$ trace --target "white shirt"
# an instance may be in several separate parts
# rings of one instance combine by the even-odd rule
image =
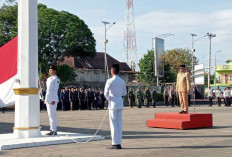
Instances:
[[[128,95],[127,94],[126,85],[125,81],[118,76],[119,75],[114,75],[113,77],[107,80],[105,87],[104,94],[106,98],[109,102],[108,108],[111,109],[123,109],[123,101],[122,96]]]
[[[213,92],[211,88],[208,93],[208,97],[212,97],[213,96]]]
[[[221,90],[216,90],[216,97],[221,97],[222,93]]]
[[[52,76],[48,78],[46,83],[47,89],[45,100],[46,102],[50,104],[52,101],[56,101],[54,102],[58,103],[58,91],[60,82],[59,78],[55,75]]]
[[[224,97],[227,98],[225,97],[230,97],[230,90],[227,90],[227,88],[224,92]]]

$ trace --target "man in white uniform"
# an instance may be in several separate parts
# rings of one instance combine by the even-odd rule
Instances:
[[[46,103],[49,120],[50,126],[50,132],[46,134],[50,136],[53,135],[57,135],[57,116],[56,111],[58,100],[58,92],[60,81],[58,77],[56,75],[57,67],[53,65],[49,66],[49,71],[50,77],[48,78],[46,83],[47,89],[45,100],[45,104]]]
[[[230,105],[230,91],[228,86],[225,91],[224,89],[224,91],[225,105],[227,107],[231,106]]]
[[[213,89],[212,91],[211,87],[209,87],[208,96],[209,102],[209,106],[212,107],[213,101]]]
[[[216,96],[218,101],[218,107],[222,106],[221,105],[221,101],[222,93],[219,87],[218,87],[215,93]]]
[[[112,144],[113,145],[107,148],[110,149],[122,149],[121,145],[122,137],[122,119],[123,101],[122,96],[128,95],[127,94],[126,85],[125,81],[118,76],[118,74],[120,70],[120,68],[118,64],[113,64],[111,68],[111,70],[112,78],[107,80],[105,87],[104,94],[107,100],[108,100],[109,118],[111,131]]]

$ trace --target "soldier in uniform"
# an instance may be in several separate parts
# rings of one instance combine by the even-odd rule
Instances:
[[[157,95],[156,88],[153,88],[152,95],[152,104],[155,109],[156,106]]]
[[[57,116],[56,112],[58,100],[58,92],[60,81],[58,77],[56,75],[57,67],[53,65],[49,67],[49,71],[50,77],[48,78],[46,83],[47,89],[45,100],[47,108],[47,110],[49,118],[50,128],[50,132],[46,134],[49,135],[57,135]]]
[[[136,92],[136,99],[137,107],[140,108],[141,108],[143,96],[143,94],[141,90],[141,88],[138,88]]]
[[[211,87],[209,87],[208,96],[209,102],[209,106],[212,107],[212,105],[213,101],[212,103],[213,97],[213,89],[212,91]]]
[[[143,95],[144,95],[144,104],[148,109],[149,107],[149,106],[151,99],[151,94],[148,88],[149,87],[146,87]]]
[[[132,109],[135,103],[135,96],[131,87],[129,92],[128,93],[128,97],[129,105]]]
[[[222,106],[221,105],[221,101],[222,93],[219,87],[218,87],[216,91],[215,95],[217,98],[218,103],[218,107]]]
[[[183,110],[179,113],[181,114],[187,114],[188,112],[188,94],[190,91],[190,80],[189,73],[185,71],[185,65],[180,65],[180,71],[177,76],[176,90],[177,90],[179,96],[179,100],[181,105],[181,110]]]

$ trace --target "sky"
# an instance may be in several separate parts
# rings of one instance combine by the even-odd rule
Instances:
[[[223,50],[217,56],[217,65],[223,65],[227,59],[232,59],[232,53],[231,49],[232,43],[232,0],[134,0],[134,16],[136,33],[137,47],[137,54],[138,60],[152,48],[152,38],[158,35],[168,33],[175,34],[172,36],[165,38],[165,49],[184,48],[191,48],[192,44],[191,32],[198,35],[195,39],[197,39],[203,36],[208,32],[218,35],[212,39],[212,66],[215,66],[215,53],[219,50]],[[94,38],[96,39],[96,48],[98,52],[104,52],[104,40],[103,25],[100,21],[117,22],[107,31],[107,38],[109,42],[107,45],[107,53],[120,61],[123,61],[123,53],[125,52],[123,47],[124,37],[124,31],[126,27],[125,22],[125,4],[126,0],[47,0],[38,0],[38,2],[46,5],[50,8],[67,11],[76,15],[84,20],[94,34]],[[204,64],[205,68],[208,67],[209,47],[209,39],[205,37],[195,43],[196,55],[199,60],[199,64]]]

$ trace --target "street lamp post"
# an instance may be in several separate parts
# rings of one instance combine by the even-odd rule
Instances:
[[[194,70],[194,60],[193,53],[195,52],[194,45],[194,37],[198,35],[195,34],[190,34],[192,37],[192,82],[194,82],[193,72]]]
[[[220,50],[216,52],[215,55],[215,82],[214,80],[215,84],[215,91],[216,89],[216,79],[217,81],[216,76],[216,57],[217,53],[223,51],[221,50]]]
[[[104,50],[105,48],[104,57],[104,66],[105,72],[108,71],[107,61],[106,52],[106,45],[108,42],[107,38],[106,37],[107,32],[110,28],[111,27],[115,24],[117,23],[115,22],[111,24],[113,25],[111,25],[107,28],[106,28],[108,23],[109,25],[110,23],[106,21],[102,21],[102,22],[105,26],[104,42]],[[105,79],[106,81],[107,77],[105,74]],[[108,76],[109,78],[109,73]]]
[[[213,37],[216,37],[216,34],[211,33],[207,33],[207,35],[209,38],[209,56],[208,69],[209,67],[208,76],[208,90],[210,86],[210,77],[211,63],[211,41]]]

